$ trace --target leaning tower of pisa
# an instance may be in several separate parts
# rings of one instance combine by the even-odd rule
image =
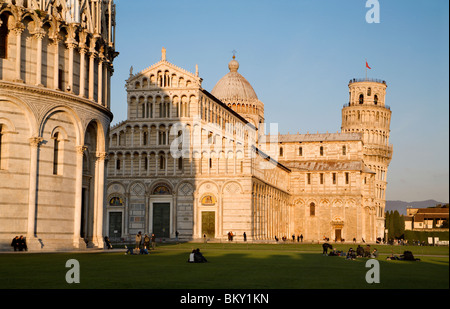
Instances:
[[[73,248],[103,247],[103,204],[106,154],[108,150],[108,132],[113,116],[110,110],[110,82],[113,71],[113,61],[118,54],[115,50],[115,6],[113,0],[0,0],[0,248],[9,248],[13,237],[23,235],[27,239],[29,250],[53,250]]]
[[[343,133],[357,132],[362,133],[364,146],[364,162],[366,166],[376,173],[374,200],[375,209],[370,209],[376,214],[377,222],[377,237],[384,238],[384,214],[386,198],[387,177],[387,170],[393,154],[393,146],[389,144],[391,113],[390,107],[385,102],[387,85],[385,81],[365,78],[367,79],[352,79],[349,83],[349,103],[345,105],[342,110],[342,125],[341,129]]]

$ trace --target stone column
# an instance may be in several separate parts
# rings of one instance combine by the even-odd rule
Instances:
[[[74,222],[74,227],[73,242],[74,248],[80,248],[80,249],[85,247],[85,242],[81,239],[80,234],[82,211],[82,190],[83,168],[83,157],[84,153],[88,148],[85,146],[76,146],[76,171],[75,194],[75,199]]]
[[[89,98],[90,100],[94,100],[94,63],[96,56],[96,51],[91,49],[90,52],[89,74]]]
[[[81,47],[79,53],[80,51],[80,85],[79,96],[84,97],[86,96],[85,90],[86,82],[86,57],[87,49],[83,47]]]
[[[116,152],[114,155],[114,176],[117,176],[117,161],[118,157]]]
[[[194,199],[193,202],[193,233],[192,237],[194,240],[199,237],[200,234],[201,236],[200,226],[198,223],[199,218],[198,211],[198,195],[199,195],[197,191],[196,190],[193,194]]]
[[[16,56],[15,69],[15,73],[16,77],[14,81],[17,82],[24,82],[21,77],[21,68],[22,48],[22,34],[26,27],[22,24],[17,24],[16,28],[11,29],[11,31],[15,34],[16,38]]]
[[[109,73],[110,69],[110,65],[107,61],[103,67],[104,69],[103,75],[104,77],[104,93],[103,97],[104,103],[103,105],[108,109],[110,109],[110,99],[109,95],[110,79],[110,75]]]
[[[141,174],[141,167],[142,155],[140,152],[138,155],[138,161],[139,159],[138,166],[138,171],[137,175],[140,176]]]
[[[69,58],[68,62],[69,66],[68,79],[68,91],[71,93],[73,93],[73,85],[74,65],[74,49],[76,48],[76,44],[73,41],[69,40],[71,41],[66,41],[67,47],[69,51]]]
[[[103,60],[104,59],[100,58],[98,64],[98,83],[97,88],[98,98],[97,103],[103,106],[107,105],[103,103]]]
[[[125,193],[125,203],[124,220],[124,231],[123,235],[125,235],[129,236],[129,207],[130,195],[129,193]]]
[[[107,153],[97,153],[96,166],[96,171],[95,188],[97,192],[94,209],[94,221],[93,242],[96,247],[100,248],[104,248],[103,235],[103,219],[104,197],[105,171],[105,160],[107,156]]]
[[[45,35],[45,31],[41,30],[34,34],[35,37],[37,41],[37,45],[36,74],[36,85],[39,86],[43,86],[42,81],[42,41]]]
[[[177,195],[175,191],[172,196],[172,210],[171,208],[172,213],[170,214],[172,214],[171,218],[172,222],[170,233],[170,238],[175,238],[175,236],[177,229]]]
[[[30,145],[30,167],[29,176],[30,174],[29,183],[29,193],[28,212],[27,235],[27,242],[29,247],[39,248],[37,243],[36,232],[36,218],[37,190],[38,192],[37,183],[38,166],[39,154],[39,148],[40,144],[44,139],[41,137],[34,137],[29,139]]]
[[[60,37],[56,35],[53,39],[55,48],[54,59],[54,83],[53,88],[55,89],[59,89],[59,43],[61,40],[61,38]]]

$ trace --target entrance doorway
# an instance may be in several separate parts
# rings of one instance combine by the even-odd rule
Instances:
[[[109,215],[109,237],[111,241],[120,241],[120,239],[122,235],[122,212],[110,212]]]
[[[170,236],[170,203],[153,203],[153,227],[152,232],[156,237],[169,238]]]
[[[341,241],[342,239],[341,233],[341,229],[336,229],[335,232],[335,237],[336,241]]]
[[[208,238],[215,238],[215,212],[213,211],[203,211],[202,214],[202,238],[205,233],[207,237]]]

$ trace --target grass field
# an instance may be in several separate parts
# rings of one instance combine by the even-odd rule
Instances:
[[[148,255],[125,255],[125,249],[91,253],[62,253],[34,254],[28,253],[0,254],[0,289],[7,289],[449,289],[449,247],[423,247],[375,246],[381,253],[378,259],[380,266],[380,284],[367,284],[365,277],[370,268],[366,268],[367,257],[354,260],[347,260],[343,257],[323,256],[321,245],[307,245],[281,244],[277,245],[247,244],[203,244],[185,243],[160,245]],[[68,284],[65,279],[68,269],[65,265],[68,259],[76,259],[80,265],[80,284]],[[404,250],[409,250],[422,261],[415,262],[386,260],[387,254],[402,254]],[[189,252],[194,248],[200,248],[209,262],[204,264],[193,264],[187,263]],[[337,244],[336,249],[347,251],[350,245]]]

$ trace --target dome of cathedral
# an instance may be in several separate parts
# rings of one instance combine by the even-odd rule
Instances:
[[[218,81],[211,92],[214,96],[220,100],[229,102],[233,101],[240,102],[246,101],[247,102],[254,100],[259,100],[252,86],[241,74],[237,72],[239,66],[238,62],[233,55],[233,60],[230,61],[228,65],[230,72],[226,74],[223,78]]]

